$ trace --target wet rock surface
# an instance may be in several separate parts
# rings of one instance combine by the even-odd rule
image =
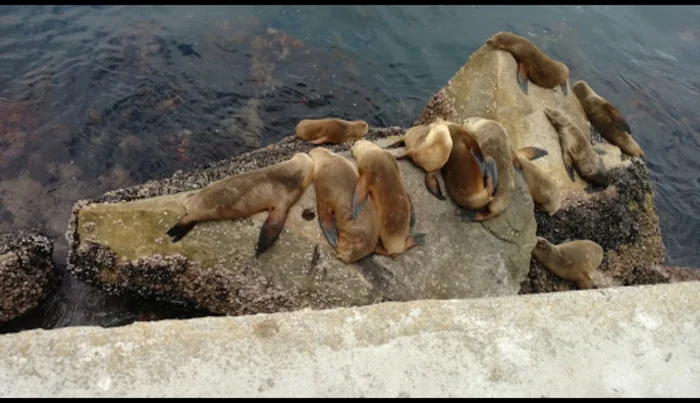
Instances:
[[[518,180],[512,203],[500,217],[485,223],[462,223],[457,216],[457,207],[450,201],[438,201],[424,187],[424,172],[407,161],[400,161],[399,165],[416,210],[416,232],[426,233],[426,244],[405,252],[394,261],[384,256],[369,256],[349,266],[336,259],[321,232],[316,217],[310,219],[308,212],[316,209],[315,193],[312,185],[289,212],[284,230],[273,247],[257,259],[253,258],[255,241],[266,213],[257,214],[247,219],[201,223],[178,243],[172,244],[164,233],[184,212],[179,201],[186,193],[228,175],[262,167],[288,159],[295,153],[309,151],[314,146],[288,137],[279,143],[200,170],[178,173],[171,178],[109,193],[100,199],[76,203],[67,235],[71,246],[68,270],[80,279],[115,293],[132,292],[177,303],[193,303],[212,312],[236,315],[291,310],[305,307],[320,308],[362,305],[389,300],[400,301],[422,299],[466,298],[516,294],[528,270],[535,229],[532,201],[522,179]],[[372,129],[367,137],[383,146],[393,142],[404,128]],[[349,158],[349,143],[328,147]]]
[[[53,246],[49,239],[37,233],[21,231],[0,235],[0,324],[22,316],[37,306],[46,296],[53,285],[56,277],[55,268],[52,260]]]

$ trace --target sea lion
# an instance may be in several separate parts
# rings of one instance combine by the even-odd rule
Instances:
[[[548,119],[557,131],[559,135],[562,152],[563,161],[568,175],[574,182],[574,167],[581,177],[588,182],[599,187],[606,187],[611,183],[610,173],[603,163],[602,159],[594,150],[590,143],[585,137],[581,131],[571,120],[558,110],[545,107],[544,112]]]
[[[498,32],[486,41],[487,45],[493,48],[510,52],[516,60],[518,64],[517,79],[524,93],[528,94],[528,80],[539,86],[546,88],[553,88],[559,85],[564,96],[568,95],[567,87],[567,83],[569,75],[569,69],[565,64],[553,59],[548,56],[526,38],[517,35],[510,32]]]
[[[605,99],[594,92],[592,88],[583,80],[579,80],[573,84],[572,90],[580,102],[588,118],[597,131],[610,143],[620,148],[623,153],[633,157],[644,157],[643,151],[639,145],[631,136],[631,129],[623,114]]]
[[[392,154],[373,143],[366,140],[360,140],[355,142],[351,149],[352,154],[357,161],[359,177],[352,201],[352,218],[356,220],[365,205],[368,194],[379,218],[380,226],[379,236],[381,245],[378,245],[374,252],[378,254],[390,256],[394,259],[399,254],[424,243],[424,234],[411,235],[409,232],[415,221],[412,202],[406,190],[403,178],[397,162]]]
[[[404,150],[391,150],[392,154],[398,159],[408,157],[418,166],[426,171],[425,180],[425,184],[430,193],[440,200],[445,200],[437,177],[437,173],[445,164],[449,158],[452,148],[453,143],[449,128],[446,121],[439,119],[428,125],[420,125],[409,128],[404,135],[401,140],[388,147],[391,148],[404,145]]]
[[[515,184],[513,161],[511,153],[511,148],[506,130],[499,122],[479,117],[471,117],[464,121],[463,127],[474,135],[485,158],[489,158],[495,161],[495,170],[497,174],[497,183],[491,199],[480,211],[460,212],[463,221],[482,221],[491,219],[500,214],[508,205],[514,192]]]
[[[561,196],[554,180],[540,167],[531,161],[549,154],[546,150],[541,149],[534,147],[524,147],[517,150],[510,149],[513,157],[513,166],[522,173],[525,179],[530,193],[535,204],[551,216],[561,207]]]
[[[589,240],[577,240],[563,243],[558,245],[554,245],[544,238],[538,236],[536,245],[532,252],[533,256],[547,269],[559,277],[568,280],[576,282],[579,288],[586,289],[597,287],[598,278],[601,277],[597,270],[603,259],[604,252],[601,246],[594,242]]]
[[[336,257],[346,263],[352,263],[373,252],[379,239],[379,221],[372,202],[363,208],[356,220],[352,220],[352,200],[359,177],[357,169],[351,161],[322,147],[317,147],[308,152],[314,163],[315,176],[313,183],[316,194],[318,217],[321,229],[328,242],[336,251]]]
[[[177,242],[191,230],[197,222],[212,220],[233,220],[248,217],[265,210],[270,211],[262,227],[256,247],[256,257],[263,253],[274,243],[284,226],[289,208],[297,201],[312,181],[314,176],[314,167],[312,159],[305,153],[297,153],[291,159],[263,168],[230,176],[212,183],[208,186],[185,197],[183,203],[186,213],[166,234],[172,238],[172,242]]]
[[[452,148],[448,159],[441,170],[444,182],[451,199],[460,207],[460,215],[470,215],[468,211],[462,209],[473,210],[484,207],[491,201],[494,190],[498,184],[498,173],[495,161],[491,158],[484,158],[479,144],[471,133],[461,125],[448,121],[447,125],[452,139]]]
[[[365,121],[360,120],[354,121],[350,121],[334,118],[326,118],[324,119],[305,119],[299,122],[296,128],[296,133],[298,137],[305,141],[318,145],[327,143],[336,144],[359,139],[363,137],[368,133],[369,127]]]

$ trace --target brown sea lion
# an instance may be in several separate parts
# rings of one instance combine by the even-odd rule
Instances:
[[[567,83],[569,75],[569,70],[566,65],[549,57],[526,38],[517,35],[510,32],[498,32],[486,41],[486,44],[493,48],[510,52],[518,63],[517,80],[526,95],[528,92],[528,80],[539,86],[546,88],[554,88],[560,85],[563,95],[567,96]]]
[[[532,160],[543,156],[548,155],[548,151],[534,147],[524,147],[517,150],[510,149],[513,157],[513,164],[516,169],[522,172],[528,186],[528,190],[535,204],[550,215],[552,215],[561,207],[561,195],[556,183],[547,172],[531,161]]]
[[[401,140],[389,146],[391,148],[403,145],[406,148],[399,150],[391,150],[392,154],[398,159],[409,157],[418,166],[426,171],[425,180],[426,186],[430,193],[440,200],[445,200],[437,177],[437,173],[445,164],[449,158],[452,148],[453,143],[449,128],[446,121],[439,119],[428,125],[421,125],[412,127],[408,129]]]
[[[573,182],[574,178],[574,167],[581,177],[586,181],[598,187],[607,187],[611,181],[609,170],[605,166],[601,158],[596,152],[580,130],[571,120],[558,110],[545,107],[544,112],[548,119],[559,134],[563,160],[567,173]]]
[[[603,259],[604,252],[601,246],[594,242],[589,240],[577,240],[563,243],[558,245],[554,245],[544,238],[538,236],[536,245],[532,252],[533,256],[547,269],[559,277],[568,280],[576,282],[579,288],[586,289],[597,287],[598,278],[601,277],[597,270]]]
[[[317,145],[329,143],[336,144],[344,142],[357,140],[363,137],[368,133],[369,127],[365,121],[360,120],[354,121],[350,121],[334,118],[327,118],[323,119],[305,119],[299,122],[296,128],[296,135],[303,140]]]
[[[633,157],[644,157],[643,151],[637,142],[631,137],[631,129],[623,114],[606,100],[593,91],[593,90],[584,80],[579,80],[573,84],[572,90],[579,100],[588,118],[597,131],[610,143],[620,148],[623,153]]]
[[[316,147],[308,153],[314,162],[315,177],[313,183],[316,194],[318,217],[321,229],[328,242],[336,251],[336,257],[346,263],[352,263],[373,252],[379,239],[379,221],[374,206],[370,203],[364,207],[356,220],[352,220],[352,201],[359,176],[357,169],[351,161],[322,147]]]
[[[270,211],[262,227],[256,247],[256,256],[262,254],[274,243],[284,226],[289,208],[297,201],[312,181],[314,176],[314,167],[312,159],[305,153],[298,153],[288,160],[268,167],[230,176],[212,183],[208,186],[185,197],[183,203],[186,213],[166,234],[172,238],[172,242],[177,242],[191,230],[197,222],[212,220],[233,220],[248,217],[265,210]]]
[[[511,153],[511,148],[506,130],[499,122],[479,117],[471,117],[464,121],[463,127],[473,134],[476,139],[485,158],[491,158],[495,163],[498,179],[493,196],[486,206],[478,211],[460,212],[463,221],[482,221],[491,219],[503,212],[510,202],[514,192],[515,184],[513,161]]]
[[[424,244],[424,234],[411,235],[410,230],[415,222],[413,207],[405,186],[401,171],[395,158],[390,152],[382,149],[374,143],[364,140],[359,140],[352,146],[351,153],[357,161],[359,176],[352,204],[352,213],[353,219],[357,219],[365,204],[369,195],[379,218],[380,226],[380,243],[374,253],[391,256],[393,260],[399,254],[415,246]]]
[[[441,169],[444,182],[451,199],[460,207],[460,216],[467,217],[471,214],[469,210],[479,209],[487,205],[493,198],[494,189],[498,186],[499,174],[497,170],[495,161],[491,158],[485,158],[480,147],[473,134],[461,125],[453,122],[448,122],[448,126],[452,140],[452,148],[448,160]]]

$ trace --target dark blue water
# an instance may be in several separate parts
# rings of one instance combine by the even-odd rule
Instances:
[[[95,197],[109,190],[171,175],[175,171],[227,158],[276,141],[292,133],[299,119],[328,116],[367,120],[372,126],[409,125],[427,102],[491,34],[505,29],[527,37],[549,55],[568,64],[572,81],[583,79],[626,114],[636,138],[644,149],[655,187],[658,212],[669,265],[697,266],[700,255],[700,112],[700,6],[661,7],[441,6],[265,6],[1,6],[0,11],[0,231],[37,226],[56,242],[56,260],[65,262],[67,250],[64,234],[72,205],[78,199]],[[108,323],[121,314],[141,318],[148,315],[140,304],[110,296],[66,276],[60,287],[33,319],[36,326],[50,327]]]

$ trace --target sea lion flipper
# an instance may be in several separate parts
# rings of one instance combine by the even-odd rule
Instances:
[[[425,178],[425,184],[428,191],[438,199],[443,201],[446,200],[445,196],[443,195],[439,181],[435,172],[430,173],[426,173]]]
[[[358,217],[364,206],[367,201],[367,198],[369,190],[370,181],[371,179],[369,175],[363,171],[361,171],[358,179],[355,191],[353,195],[352,204],[352,219],[354,220]]]
[[[486,188],[489,195],[492,195],[498,185],[498,170],[496,165],[495,160],[489,157],[486,160],[484,164],[484,183]]]
[[[409,200],[410,214],[409,227],[412,228],[415,226],[415,221],[416,223],[414,204],[413,206],[412,200],[410,196],[407,191],[406,195],[407,195],[408,202]]]
[[[196,222],[192,221],[184,221],[184,217],[177,222],[174,226],[167,231],[167,235],[170,236],[173,243],[177,242],[181,239],[195,226]]]
[[[319,209],[319,223],[322,231],[325,237],[331,246],[335,249],[337,248],[338,236],[338,230],[335,215],[330,209]]]
[[[623,114],[616,108],[608,103],[604,103],[603,107],[610,119],[612,124],[618,128],[618,129],[623,130],[630,134],[632,133],[630,127]]]
[[[425,240],[426,234],[424,233],[416,233],[418,234],[413,234],[408,236],[406,240],[406,243],[405,250],[408,250],[416,246],[420,246],[425,244]]]
[[[519,155],[531,161],[535,160],[548,155],[548,151],[544,149],[532,146],[528,146],[521,148],[517,151]]]
[[[401,139],[393,143],[386,147],[385,148],[385,149],[389,149],[401,147],[405,146],[405,141],[402,137]]]
[[[561,88],[562,92],[565,97],[568,95],[568,89],[566,83],[562,83],[564,84],[561,84]]]
[[[308,142],[315,145],[321,145],[326,143],[327,141],[328,143],[328,138],[324,136],[313,140],[309,140]]]
[[[395,159],[401,159],[409,156],[409,154],[406,148],[395,148],[393,149],[389,149],[386,151],[390,152]]]
[[[269,211],[266,221],[263,224],[259,235],[259,239],[256,248],[256,252],[255,256],[257,257],[267,251],[277,239],[285,223],[287,215],[287,209],[278,207],[276,207]]]
[[[523,91],[527,96],[528,92],[528,80],[529,82],[526,66],[524,63],[519,63],[518,66],[517,77],[518,83]]]
[[[458,210],[458,214],[460,218],[463,223],[469,223],[473,221],[476,216],[477,212],[476,210],[469,210],[459,207]]]

